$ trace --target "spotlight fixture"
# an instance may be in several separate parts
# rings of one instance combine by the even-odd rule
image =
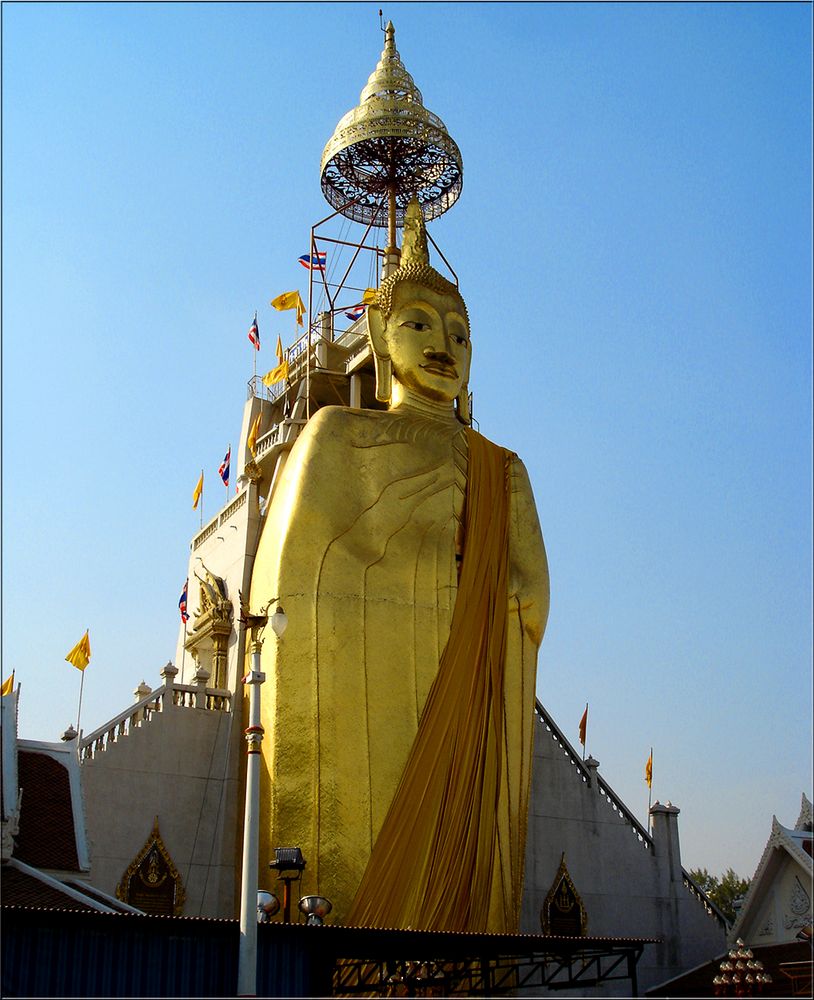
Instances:
[[[280,910],[280,901],[276,895],[270,892],[262,890],[257,890],[257,923],[266,923]]]
[[[275,861],[269,863],[269,867],[279,872],[279,880],[283,882],[283,923],[290,923],[291,913],[291,882],[299,880],[303,870],[306,866],[306,862],[299,847],[292,848],[275,848]]]
[[[317,895],[308,895],[301,898],[298,905],[300,910],[306,917],[306,925],[318,926],[323,924],[324,918],[332,909],[332,905],[331,901],[324,897]]]
[[[275,849],[275,860],[269,863],[269,867],[277,871],[282,875],[283,872],[292,871],[301,872],[306,866],[306,862],[299,847],[287,848],[279,847]]]

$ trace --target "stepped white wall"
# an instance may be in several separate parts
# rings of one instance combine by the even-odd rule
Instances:
[[[598,775],[598,763],[589,758],[584,768],[575,750],[539,713],[535,718],[534,760],[526,858],[526,876],[521,919],[521,932],[541,933],[541,909],[558,871],[563,851],[568,871],[587,911],[588,936],[663,938],[663,944],[647,946],[637,968],[640,992],[723,952],[725,944],[725,927],[686,885],[680,861],[677,820],[678,809],[654,805],[652,838],[644,831]],[[623,982],[614,987],[611,983],[597,991],[597,995],[627,995],[628,986]]]

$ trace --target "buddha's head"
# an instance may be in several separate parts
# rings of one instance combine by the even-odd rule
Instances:
[[[457,403],[457,416],[463,423],[469,423],[468,390],[471,350],[467,310],[458,288],[429,266],[423,220],[417,201],[407,208],[401,266],[382,281],[376,300],[367,310],[368,332],[376,364],[377,397],[380,401],[393,402],[393,381],[405,389],[435,403]]]

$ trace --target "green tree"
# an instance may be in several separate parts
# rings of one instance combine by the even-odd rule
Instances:
[[[706,868],[692,869],[689,874],[692,879],[719,908],[730,922],[734,921],[736,914],[734,903],[745,895],[752,880],[739,877],[731,867],[720,877],[710,874]]]

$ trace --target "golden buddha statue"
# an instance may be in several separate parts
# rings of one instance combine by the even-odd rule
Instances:
[[[516,932],[520,909],[531,763],[536,657],[548,614],[548,570],[529,479],[520,460],[469,428],[468,393],[471,348],[467,308],[457,288],[429,266],[424,225],[417,202],[408,208],[400,266],[384,279],[366,318],[377,374],[377,398],[390,403],[387,412],[327,406],[312,417],[293,447],[273,496],[260,541],[252,581],[252,605],[260,606],[276,595],[288,613],[289,627],[280,641],[263,647],[265,773],[261,788],[261,857],[271,857],[274,846],[299,845],[307,861],[306,886],[332,899],[335,920],[361,926]]]

